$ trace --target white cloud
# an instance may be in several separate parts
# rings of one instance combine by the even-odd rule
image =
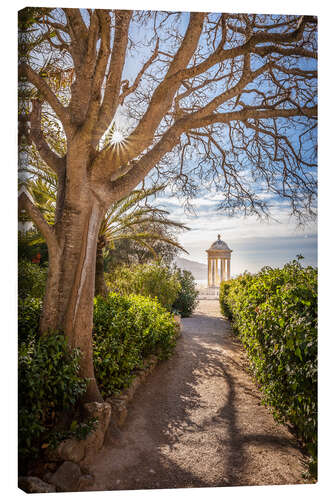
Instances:
[[[170,217],[187,225],[191,230],[179,234],[178,238],[180,242],[188,251],[190,255],[185,257],[199,262],[206,263],[207,255],[205,251],[217,238],[219,233],[233,251],[232,258],[232,274],[238,274],[246,270],[255,272],[265,265],[276,266],[281,266],[300,253],[306,258],[304,262],[309,265],[317,265],[317,225],[313,223],[301,229],[297,229],[296,222],[290,219],[288,212],[288,203],[283,201],[276,204],[272,209],[272,216],[280,222],[259,220],[255,216],[247,217],[227,217],[217,210],[218,195],[214,194],[206,198],[202,197],[193,200],[197,215],[185,215],[183,207],[177,198],[170,196],[156,200],[157,206],[164,206],[170,213]]]

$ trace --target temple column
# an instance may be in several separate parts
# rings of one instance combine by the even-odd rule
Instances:
[[[230,280],[230,257],[227,261],[227,279]]]
[[[210,279],[210,283],[209,286],[212,286],[213,284],[213,262],[211,258],[210,260],[210,267],[209,265],[210,269],[209,274],[210,278],[208,279]]]
[[[216,286],[219,286],[220,285],[220,281],[219,264],[219,260],[221,259],[216,259]]]
[[[215,259],[213,259],[212,262],[212,285],[215,286]]]
[[[218,286],[218,260],[216,257],[215,261],[214,272],[214,282],[215,286]]]
[[[212,287],[213,285],[214,276],[213,267],[214,263],[212,259],[211,258],[210,275],[210,281]]]
[[[211,259],[210,264],[210,286],[214,286],[214,261],[215,260]]]
[[[211,263],[211,259],[208,258],[208,287],[210,287],[210,277]]]
[[[211,259],[210,262],[210,286],[213,286],[213,259]]]
[[[211,259],[211,286],[214,286],[214,261],[215,260]]]

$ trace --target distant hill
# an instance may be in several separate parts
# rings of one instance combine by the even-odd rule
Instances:
[[[207,279],[207,274],[208,270],[206,264],[202,264],[195,261],[189,260],[184,258],[176,257],[175,261],[174,261],[176,265],[180,268],[184,270],[187,270],[191,272],[196,280],[203,280]]]

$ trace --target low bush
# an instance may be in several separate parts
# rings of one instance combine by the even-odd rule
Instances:
[[[20,469],[24,474],[27,463],[32,460],[39,457],[43,449],[49,446],[54,446],[63,439],[70,437],[83,438],[95,426],[93,421],[81,422],[79,418],[74,419],[76,403],[86,390],[86,381],[79,377],[79,354],[77,350],[69,351],[63,335],[56,334],[45,337],[39,337],[38,330],[47,273],[47,268],[22,259],[18,266],[19,291],[18,304],[18,341],[19,345],[18,356],[18,436],[19,465]],[[59,420],[63,418],[65,411],[68,418],[73,417],[72,421],[67,422],[67,426],[59,428]]]
[[[33,229],[26,231],[18,231],[18,260],[26,260],[30,262],[39,254],[40,256],[40,263],[44,265],[48,263],[48,250],[46,242],[42,242],[42,238],[39,232]]]
[[[27,341],[27,340],[37,336],[38,332],[40,313],[41,315],[42,299],[34,297],[30,295],[26,295],[25,298],[18,298],[18,342]]]
[[[86,390],[86,381],[79,377],[79,352],[75,350],[69,351],[64,337],[59,333],[39,338],[38,331],[42,302],[40,297],[44,279],[43,268],[25,261],[21,266],[21,277],[24,283],[18,305],[19,369],[19,452],[20,468],[24,471],[25,463],[39,456],[43,448],[55,446],[58,442],[69,437],[83,438],[93,427],[94,421],[82,422],[78,413],[77,403]],[[161,359],[166,359],[171,353],[175,344],[175,324],[172,316],[156,299],[140,296],[122,296],[113,292],[105,300],[100,297],[95,299],[93,340],[95,372],[97,381],[104,397],[113,395],[129,385],[135,375],[135,371],[143,366],[143,361],[149,354],[155,354]],[[68,415],[69,420],[63,421],[64,414]],[[35,275],[36,279],[35,287],[32,282]]]
[[[55,334],[45,337],[35,337],[20,343],[18,357],[18,405],[19,409],[18,418],[18,436],[19,458],[21,463],[28,459],[37,458],[43,449],[55,443],[60,434],[56,429],[64,412],[72,412],[77,402],[86,389],[86,380],[79,377],[79,350],[69,350],[63,335]],[[75,425],[75,429],[68,429],[72,433],[81,434]],[[64,435],[68,436],[68,430]]]
[[[173,304],[172,308],[176,311],[183,317],[189,317],[192,313],[196,306],[198,302],[197,296],[198,298],[199,293],[196,289],[194,277],[190,271],[178,269],[176,271],[176,275],[181,287],[177,297]]]
[[[18,264],[18,296],[23,299],[28,296],[31,296],[37,298],[42,298],[44,295],[47,276],[48,271],[47,267],[32,263],[27,260],[20,260]]]
[[[306,446],[314,461],[316,460],[317,446],[317,270],[311,267],[303,268],[297,260],[287,264],[281,269],[263,268],[257,275],[246,274],[221,285],[220,301],[222,313],[232,318],[233,325],[248,353],[253,371],[264,393],[264,401],[273,407],[275,416],[278,420],[291,423]]]
[[[229,281],[222,281],[220,285],[219,298],[221,311],[223,315],[227,317],[228,319],[232,319],[232,314],[227,302],[228,293],[230,288],[231,282]]]
[[[116,293],[110,293],[107,298],[97,297],[94,303],[94,323],[93,342],[95,374],[100,391],[104,397],[111,396],[128,386],[135,375],[135,370],[141,368],[145,357],[151,354],[156,354],[161,360],[169,357],[175,345],[175,324],[171,314],[162,307],[157,300],[140,296],[122,296]]]
[[[160,263],[154,262],[155,263],[140,264],[129,266],[123,266],[116,269],[113,273],[108,275],[106,281],[110,291],[117,292],[123,295],[136,294],[141,295],[146,297],[157,298],[161,305],[171,312],[172,306],[180,291],[180,284],[175,273],[166,266]]]

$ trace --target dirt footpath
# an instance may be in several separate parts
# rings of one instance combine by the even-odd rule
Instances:
[[[88,490],[129,490],[138,489],[254,485],[294,484],[307,482],[301,477],[307,466],[294,438],[285,427],[276,423],[267,409],[260,404],[260,394],[246,370],[246,359],[242,348],[236,339],[231,335],[230,324],[220,316],[218,300],[202,300],[192,318],[182,319],[182,334],[178,341],[176,351],[171,359],[160,364],[137,391],[129,409],[128,417],[115,444],[103,447],[89,471],[95,476],[95,484]]]

